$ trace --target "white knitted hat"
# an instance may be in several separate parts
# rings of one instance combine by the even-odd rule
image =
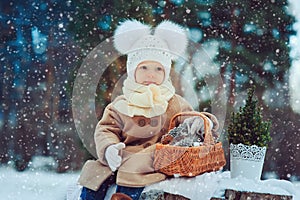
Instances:
[[[155,61],[160,63],[164,66],[165,72],[165,80],[168,80],[170,72],[172,61],[184,53],[188,42],[186,31],[180,26],[172,22],[168,21],[164,21],[159,24],[153,31],[153,35],[151,26],[142,23],[136,20],[127,20],[119,25],[116,30],[114,36],[114,43],[115,47],[119,52],[123,54],[127,54],[127,71],[128,77],[135,81],[134,76],[135,70],[138,64],[144,61],[148,60]]]

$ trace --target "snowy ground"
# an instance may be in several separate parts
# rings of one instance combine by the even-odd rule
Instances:
[[[10,200],[15,200],[19,199],[26,200],[66,200],[67,196],[68,190],[73,189],[76,184],[79,172],[59,174],[47,169],[43,164],[43,160],[39,160],[37,164],[33,165],[27,170],[23,172],[17,172],[9,165],[0,166],[0,195],[1,199]],[[203,200],[208,199],[212,196],[221,196],[226,188],[236,189],[268,193],[292,195],[294,200],[300,200],[300,182],[292,183],[287,181],[272,179],[261,181],[257,183],[250,180],[240,178],[238,179],[230,179],[230,172],[214,172],[212,173],[207,173],[197,177],[188,179],[180,178],[176,178],[152,185],[146,188],[146,190],[157,189],[163,189],[167,192],[178,194],[194,199],[200,199],[197,197],[201,196]]]
[[[59,174],[52,170],[47,169],[45,166],[32,166],[27,170],[23,172],[17,172],[12,166],[8,165],[2,165],[0,168],[0,199],[11,200],[20,200],[18,199],[27,200],[63,200],[67,199],[66,196],[69,185],[73,185],[77,180],[79,172]],[[41,164],[44,160],[40,160]]]

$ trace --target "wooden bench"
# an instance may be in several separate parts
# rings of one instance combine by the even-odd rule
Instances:
[[[249,192],[243,191],[239,191],[228,189],[226,189],[225,192],[225,200],[292,200],[293,198],[292,196],[284,195],[279,195],[264,193]],[[224,198],[216,198],[214,197],[210,199],[213,200],[224,200]]]
[[[229,189],[225,189],[225,198],[212,197],[210,200],[293,200],[293,196],[283,195],[279,195],[264,193],[249,192],[243,191],[238,191]],[[150,192],[143,193],[140,199],[143,200],[189,200],[189,199],[180,195],[177,195],[168,193],[161,191],[148,191]]]

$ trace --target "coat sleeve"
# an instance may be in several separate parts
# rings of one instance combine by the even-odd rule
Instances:
[[[107,165],[107,162],[105,158],[105,152],[106,148],[110,145],[115,144],[120,142],[122,129],[121,124],[121,120],[118,114],[114,109],[113,111],[111,104],[109,104],[105,109],[103,115],[101,119],[98,123],[95,130],[94,138],[96,146],[96,152],[99,160],[102,164]]]
[[[176,100],[176,104],[175,102],[174,104],[176,108],[175,114],[174,112],[173,115],[177,114],[181,112],[187,112],[192,111],[194,110],[188,101],[184,99],[184,98],[179,95],[175,95]],[[176,122],[175,120],[176,127],[177,126],[184,121],[187,117],[183,117],[182,116],[175,118]]]
[[[180,95],[176,95],[176,97],[178,100],[179,104],[179,108],[178,112],[182,112],[193,111],[193,109],[191,105],[182,97]]]

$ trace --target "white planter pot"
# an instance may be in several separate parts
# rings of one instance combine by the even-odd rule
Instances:
[[[255,145],[250,146],[242,144],[230,144],[230,164],[231,178],[235,178],[239,176],[241,176],[249,179],[260,180],[262,172],[264,161],[266,151],[266,147],[259,147]]]

